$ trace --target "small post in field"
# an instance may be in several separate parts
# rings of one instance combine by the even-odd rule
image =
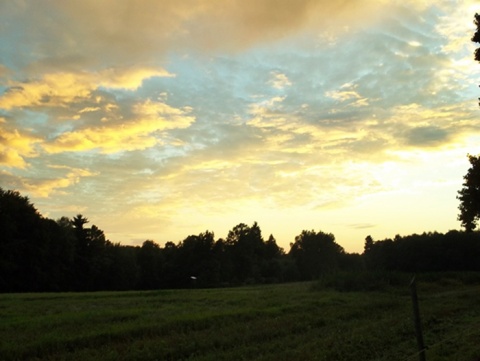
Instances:
[[[418,301],[416,283],[416,277],[414,276],[411,281],[410,285],[412,301],[415,327],[417,342],[419,353],[419,361],[426,361],[425,351],[425,347],[423,337]]]

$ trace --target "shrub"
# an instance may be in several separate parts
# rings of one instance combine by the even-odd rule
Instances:
[[[313,290],[321,290],[328,288],[343,292],[377,291],[382,291],[386,289],[390,286],[398,286],[403,284],[408,285],[410,275],[391,272],[383,272],[363,271],[361,272],[342,272],[334,273],[321,277],[313,286]]]

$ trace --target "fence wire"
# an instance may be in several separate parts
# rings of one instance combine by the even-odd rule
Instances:
[[[421,352],[425,351],[426,355],[426,360],[429,361],[428,357],[429,351],[432,351],[446,343],[450,342],[454,343],[458,343],[459,339],[469,337],[475,335],[480,335],[480,324],[475,324],[465,329],[461,332],[458,332],[455,336],[447,337],[443,338],[443,339],[432,344],[425,344],[425,350],[415,352],[410,354],[404,358],[397,360],[402,361],[418,360]],[[473,289],[463,290],[449,291],[426,295],[419,298],[420,304],[420,308],[422,300],[449,297],[462,295],[475,294],[480,294],[480,287],[476,287]],[[392,361],[390,357],[386,356],[374,361]],[[415,337],[413,330],[412,332],[412,337]],[[414,328],[413,321],[412,323],[412,331]],[[478,344],[480,345],[480,339]]]

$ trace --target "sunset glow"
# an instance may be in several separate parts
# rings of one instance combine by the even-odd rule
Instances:
[[[162,245],[210,229],[218,239],[239,223],[258,223],[265,239],[272,233],[280,246],[288,251],[290,242],[305,229],[334,233],[337,242],[350,252],[362,252],[365,237],[370,234],[375,240],[415,233],[460,229],[456,196],[469,165],[466,154],[480,154],[479,90],[480,65],[473,60],[473,17],[480,9],[478,1],[348,0],[339,5],[325,0],[196,1],[110,0],[47,1],[17,0],[0,3],[0,187],[25,194],[43,215],[54,219],[82,214],[101,229],[112,242],[138,245],[149,238]]]

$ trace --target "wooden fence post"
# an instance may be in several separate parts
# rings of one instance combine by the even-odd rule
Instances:
[[[417,342],[419,353],[419,361],[426,361],[425,350],[420,315],[417,292],[416,283],[416,276],[414,276],[411,281],[410,285],[412,301],[415,327]]]

